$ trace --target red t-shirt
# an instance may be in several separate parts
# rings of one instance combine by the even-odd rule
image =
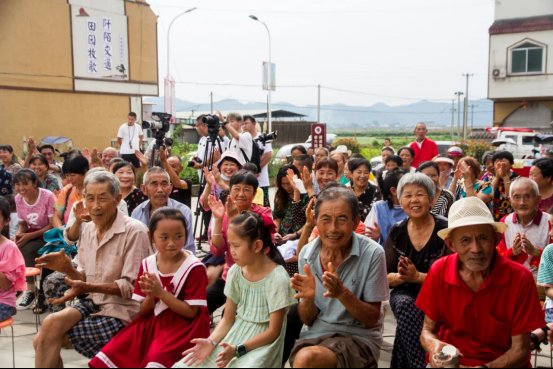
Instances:
[[[439,153],[437,145],[432,139],[426,138],[422,143],[420,149],[416,141],[411,143],[410,146],[414,151],[415,155],[412,165],[414,168],[418,168],[419,165],[424,162],[433,160]]]
[[[511,337],[530,332],[545,325],[544,316],[538,298],[536,285],[531,273],[524,267],[497,254],[495,258],[495,264],[491,273],[478,292],[474,293],[462,280],[458,271],[459,258],[456,253],[436,261],[428,274],[417,299],[416,306],[436,323],[439,330],[438,339],[458,348],[463,355],[460,359],[460,364],[466,366],[479,366],[490,362],[501,356],[511,348]],[[525,367],[531,367],[529,356]]]

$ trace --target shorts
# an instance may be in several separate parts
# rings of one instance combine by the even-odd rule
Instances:
[[[545,319],[546,323],[553,323],[553,308],[547,308],[549,309],[545,309]]]
[[[202,262],[206,267],[211,265],[212,266],[217,266],[225,264],[225,257],[224,255],[220,256],[216,256],[210,253],[209,252],[202,260]]]
[[[99,311],[99,307],[93,303],[91,299],[81,299],[72,307],[81,313],[83,319],[76,324],[68,333],[69,339],[76,351],[88,358],[92,358],[125,326],[122,321],[116,318],[104,316],[97,316],[91,317],[90,315]]]
[[[290,355],[290,364],[293,368],[293,363],[296,355],[300,350],[308,347],[317,346],[325,347],[334,353],[337,359],[337,368],[377,368],[378,364],[375,359],[370,348],[362,341],[352,336],[346,336],[338,334],[331,334],[312,339],[301,339],[297,341]]]
[[[8,305],[0,303],[0,322],[1,322],[15,315],[17,311],[16,310],[13,306]]]

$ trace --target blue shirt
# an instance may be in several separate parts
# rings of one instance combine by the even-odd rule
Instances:
[[[192,224],[192,213],[189,207],[173,199],[169,198],[168,200],[167,207],[181,211],[185,218],[187,223],[187,241],[184,248],[189,251],[194,255],[196,255],[196,249],[194,239],[193,229]],[[147,226],[149,226],[150,220],[150,199],[137,206],[132,213],[131,217],[143,223]]]
[[[300,274],[304,274],[304,265],[309,264],[315,279],[316,286],[315,297],[315,306],[321,311],[312,326],[304,326],[300,336],[301,339],[311,339],[330,334],[339,333],[347,336],[352,335],[366,343],[370,348],[374,357],[378,361],[382,339],[382,334],[381,330],[383,318],[381,313],[378,323],[369,329],[350,314],[338,299],[322,297],[326,290],[322,284],[323,271],[320,259],[321,242],[319,237],[302,249],[298,261]],[[344,286],[354,294],[360,300],[367,303],[381,302],[389,299],[389,290],[384,249],[374,241],[353,233],[350,255],[338,267],[336,271]]]

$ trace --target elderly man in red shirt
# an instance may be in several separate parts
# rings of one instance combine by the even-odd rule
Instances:
[[[427,137],[428,131],[425,123],[419,122],[416,126],[414,132],[415,137],[416,137],[415,141],[410,144],[410,148],[414,150],[415,156],[413,161],[412,166],[416,168],[423,162],[433,160],[439,154],[437,144],[432,140]]]
[[[506,227],[506,223],[496,223],[484,202],[474,196],[455,202],[450,211],[449,227],[437,233],[455,253],[437,260],[428,274],[417,299],[417,307],[425,313],[425,320],[421,336],[421,344],[429,355],[430,365],[435,368],[445,366],[436,356],[446,344],[456,347],[461,354],[460,366],[501,367],[530,367],[530,333],[535,329],[544,326],[544,316],[541,309],[533,276],[527,268],[498,254],[495,247]]]

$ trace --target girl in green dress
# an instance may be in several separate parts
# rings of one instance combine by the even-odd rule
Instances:
[[[271,226],[267,227],[263,218],[258,214],[251,212],[245,212],[232,220],[228,233],[230,252],[236,263],[229,271],[225,291],[227,298],[223,318],[208,339],[191,340],[195,346],[183,353],[184,358],[175,364],[176,368],[197,367],[231,367],[236,368],[281,367],[288,306],[295,304],[288,274],[284,268],[284,261],[271,240]]]

